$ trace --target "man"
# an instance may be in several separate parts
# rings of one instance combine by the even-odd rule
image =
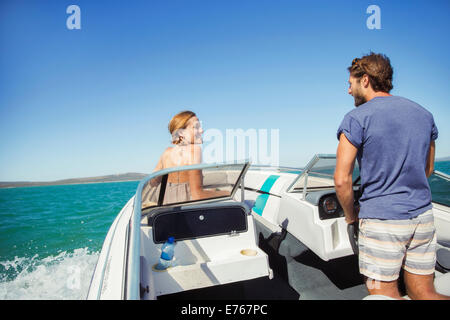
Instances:
[[[434,269],[436,258],[436,237],[431,202],[431,194],[427,178],[432,174],[434,167],[435,144],[438,134],[432,114],[416,103],[404,98],[390,95],[393,71],[389,60],[385,55],[372,53],[354,61],[348,69],[350,74],[348,93],[354,97],[356,108],[346,114],[337,132],[339,143],[337,151],[337,163],[334,178],[337,195],[345,213],[345,219],[348,224],[359,222],[359,262],[360,272],[365,276],[366,284],[370,294],[379,294],[401,299],[397,284],[400,268],[404,268],[404,277],[407,293],[411,299],[446,299],[450,298],[436,293],[434,286]],[[352,185],[352,174],[356,157],[360,166],[361,186],[360,210],[354,206],[354,197]]]

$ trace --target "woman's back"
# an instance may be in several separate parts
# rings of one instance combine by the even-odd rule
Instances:
[[[165,150],[160,159],[161,163],[161,169],[171,168],[172,167],[183,166],[201,163],[201,153],[200,146],[192,145],[177,145],[174,147],[169,147]],[[169,174],[168,182],[173,183],[188,183],[189,181],[188,171],[182,171]]]

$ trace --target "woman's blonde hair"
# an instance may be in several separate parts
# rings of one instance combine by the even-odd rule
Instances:
[[[178,134],[182,129],[186,129],[187,125],[187,123],[192,117],[196,117],[195,113],[191,111],[182,111],[174,116],[169,123],[168,127],[169,131],[172,136],[172,143],[174,144],[178,144],[182,141],[182,137]]]

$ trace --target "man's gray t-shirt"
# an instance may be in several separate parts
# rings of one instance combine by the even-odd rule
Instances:
[[[416,103],[402,97],[393,96],[376,97],[354,109],[346,114],[337,132],[338,140],[343,132],[347,139],[358,149],[357,158],[360,169],[362,195],[360,199],[360,209],[359,218],[387,219],[391,220],[408,219],[415,217],[431,208],[431,193],[425,171],[431,140],[437,139],[438,133],[432,114]]]

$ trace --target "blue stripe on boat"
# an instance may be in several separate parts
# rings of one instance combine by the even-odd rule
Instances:
[[[255,204],[253,208],[253,211],[259,215],[262,216],[262,214],[266,204],[269,197],[269,194],[262,194],[257,197]],[[261,191],[269,193],[275,182],[279,177],[278,175],[270,175],[266,180],[260,189]]]

